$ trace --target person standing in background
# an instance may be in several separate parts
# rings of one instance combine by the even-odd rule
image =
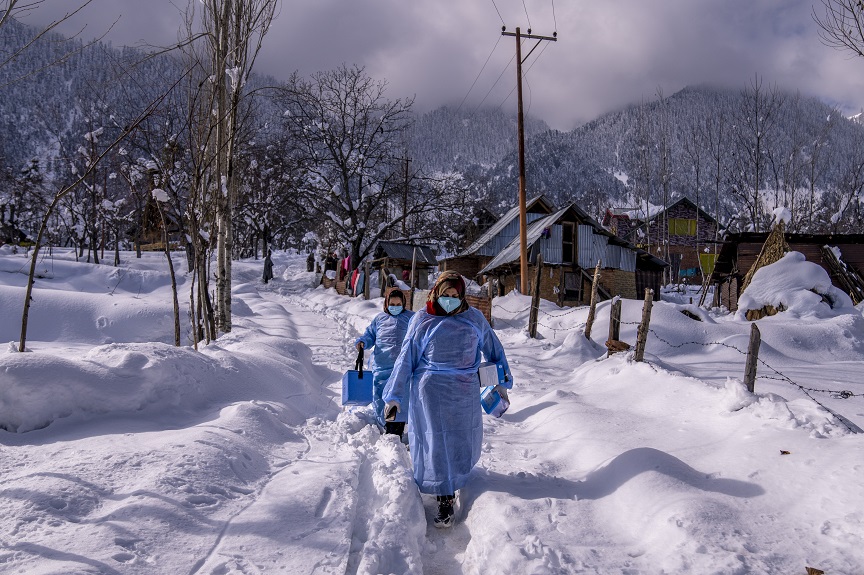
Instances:
[[[272,280],[274,276],[273,271],[273,262],[271,256],[273,251],[269,249],[264,261],[263,281],[266,285],[271,278]]]

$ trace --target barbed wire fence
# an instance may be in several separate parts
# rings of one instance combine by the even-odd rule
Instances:
[[[758,365],[770,371],[771,375],[756,375],[757,379],[777,381],[785,383],[794,387],[827,412],[833,416],[848,430],[853,433],[862,433],[861,429],[846,418],[824,404],[813,394],[826,394],[836,399],[864,398],[864,393],[855,393],[847,389],[841,390],[824,389],[808,386],[797,382],[761,358],[757,356],[756,361]],[[655,340],[662,343],[672,349],[679,349],[688,346],[717,347],[724,347],[733,350],[746,357],[749,352],[724,341],[713,341],[707,342],[689,341],[674,343],[665,338],[653,328],[649,327],[646,331]],[[550,326],[538,320],[537,324],[553,332],[553,339],[557,337],[557,332],[566,332],[584,329],[587,322],[580,322],[568,327],[556,327]],[[541,309],[538,311],[545,316],[555,319],[584,311],[583,307],[574,307],[568,311],[557,313],[550,313]],[[493,307],[515,316],[529,312],[531,306],[518,310],[509,309],[500,304],[492,303]],[[641,322],[623,322],[619,324],[639,327]],[[657,370],[650,362],[645,361],[646,364]]]

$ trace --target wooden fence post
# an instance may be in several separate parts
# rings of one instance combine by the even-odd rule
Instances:
[[[647,337],[649,330],[650,317],[653,304],[653,290],[649,288],[645,288],[645,298],[643,306],[643,312],[642,319],[637,331],[637,339],[635,351],[635,361],[640,362],[644,361],[644,354]]]
[[[758,354],[761,342],[761,334],[756,324],[752,322],[751,327],[750,339],[747,356],[744,381],[749,392],[754,393],[758,358]]]
[[[536,338],[540,296],[540,285],[542,278],[542,254],[538,252],[536,262],[537,269],[533,288],[532,301],[529,317],[529,337]]]
[[[609,336],[607,344],[608,350],[607,357],[611,356],[614,351],[621,351],[619,350],[613,350],[614,343],[620,340],[620,322],[622,303],[620,297],[613,302],[610,311]]]
[[[590,339],[591,332],[596,310],[596,303],[600,272],[600,263],[599,259],[595,270],[592,284],[591,299],[588,317],[586,322],[585,335],[586,339]]]
[[[364,271],[364,275],[365,279],[364,286],[364,299],[368,301],[370,298],[370,289],[371,279],[370,275],[371,269],[371,264],[369,260],[365,261]]]
[[[412,254],[412,261],[410,279],[410,302],[411,300],[410,309],[414,311],[414,303],[415,283],[416,263],[417,253],[416,255],[417,248],[414,246]]]

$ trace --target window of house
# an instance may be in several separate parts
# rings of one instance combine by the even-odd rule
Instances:
[[[575,248],[575,225],[571,222],[562,222],[562,263],[571,264],[574,262]]]
[[[671,218],[669,221],[669,232],[670,236],[696,236],[696,219]]]

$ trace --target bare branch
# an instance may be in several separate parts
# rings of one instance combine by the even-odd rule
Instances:
[[[837,49],[849,51],[858,56],[864,57],[864,3],[860,0],[821,0],[825,10],[824,15],[820,17],[814,7],[812,17],[818,26],[820,40],[827,46]]]

